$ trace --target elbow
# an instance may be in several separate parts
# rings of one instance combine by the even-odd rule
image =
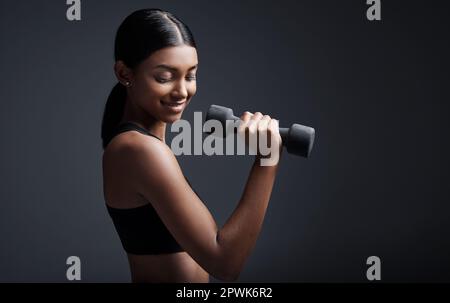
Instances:
[[[239,277],[243,267],[244,261],[245,260],[241,254],[237,254],[237,250],[225,250],[224,247],[219,244],[219,232],[216,237],[217,250],[215,251],[217,252],[215,256],[214,261],[215,266],[213,266],[211,274],[213,276],[217,279],[226,282],[235,282]]]
[[[225,268],[219,271],[214,275],[213,276],[219,280],[223,281],[224,282],[234,282],[239,278],[241,270],[234,270],[229,268]]]
[[[222,260],[215,263],[219,266],[214,267],[214,273],[212,273],[213,276],[219,280],[226,282],[235,282],[239,277],[242,270],[243,265],[242,262],[232,261],[234,259],[230,258],[227,258],[225,262],[223,258],[220,259]]]
[[[237,281],[240,275],[240,272],[232,272],[230,273],[229,273],[223,276],[222,281],[227,282],[233,282]]]

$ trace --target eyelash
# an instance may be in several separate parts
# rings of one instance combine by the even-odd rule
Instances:
[[[166,79],[156,78],[157,82],[161,83],[163,84],[171,81],[171,79]],[[196,76],[190,76],[192,77],[187,77],[188,81],[192,81],[196,80]]]

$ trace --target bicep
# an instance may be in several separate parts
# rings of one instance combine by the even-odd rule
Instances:
[[[135,149],[133,158],[135,162],[134,178],[137,182],[137,189],[142,196],[152,204],[161,219],[177,241],[198,263],[207,269],[214,265],[218,252],[216,238],[218,229],[215,221],[208,209],[193,190],[186,180],[176,159],[171,150],[165,144],[146,144]]]

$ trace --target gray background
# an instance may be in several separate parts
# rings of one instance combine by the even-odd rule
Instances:
[[[0,282],[65,282],[66,257],[76,255],[82,259],[82,282],[126,282],[130,279],[127,261],[104,205],[102,188],[100,127],[104,104],[115,81],[113,70],[113,44],[115,32],[123,18],[136,9],[154,7],[169,10],[189,25],[197,41],[199,57],[198,92],[182,118],[193,121],[193,111],[205,111],[212,103],[233,107],[237,114],[247,110],[268,113],[281,120],[281,126],[299,123],[316,127],[317,139],[310,159],[299,158],[285,153],[260,237],[240,277],[240,282],[366,282],[366,258],[375,254],[382,260],[382,282],[450,282],[449,161],[448,24],[444,1],[382,1],[382,22],[367,22],[365,0],[343,1],[100,1],[82,0],[81,22],[66,21],[66,1],[1,1],[0,5],[0,56],[2,73],[0,85],[0,203]],[[252,161],[252,157],[180,156],[179,160],[185,173],[219,224],[223,224],[234,208],[242,192]]]

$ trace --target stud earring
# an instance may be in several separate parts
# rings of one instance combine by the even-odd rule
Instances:
[[[126,81],[125,85],[126,87],[130,87],[131,85],[132,84],[128,81]]]

